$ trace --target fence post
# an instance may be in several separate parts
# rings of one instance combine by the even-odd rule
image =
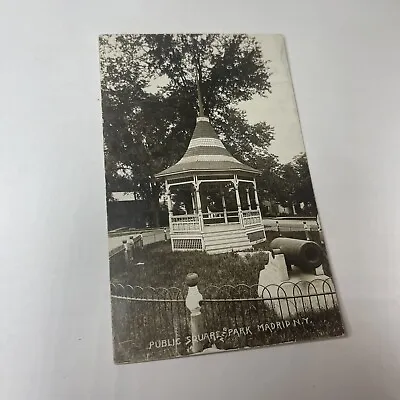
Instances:
[[[203,343],[199,339],[200,335],[204,334],[204,328],[203,317],[201,311],[200,301],[202,301],[203,297],[199,291],[197,285],[199,278],[196,273],[189,273],[186,277],[186,283],[188,286],[188,291],[185,303],[190,312],[191,325],[192,345],[192,352],[194,353],[203,352]]]
[[[280,229],[279,222],[280,221],[275,221],[276,223],[277,231],[280,237],[282,236]]]
[[[310,227],[308,227],[308,225],[306,221],[303,221],[303,227],[306,237],[307,242],[312,240],[311,236]]]
[[[143,232],[141,232],[140,235],[140,246],[143,250],[144,245],[143,240]]]
[[[319,220],[319,216],[317,214],[316,220],[319,236],[320,242],[323,247],[324,245],[324,238],[322,228]]]
[[[167,235],[167,230],[168,229],[164,228],[164,241],[166,242],[168,240]]]

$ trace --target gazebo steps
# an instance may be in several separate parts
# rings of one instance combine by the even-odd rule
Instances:
[[[222,232],[221,231],[207,232],[204,233],[204,239],[205,249],[207,253],[212,254],[224,253],[232,251],[239,251],[253,248],[244,230],[235,228],[237,229],[231,230],[226,230]]]
[[[215,233],[220,234],[224,232],[226,232],[242,230],[241,224],[239,223],[228,223],[226,224],[222,223],[218,223],[220,224],[205,225],[204,228],[204,233],[206,234],[210,234]]]
[[[221,242],[235,242],[239,241],[243,243],[250,243],[250,242],[247,235],[245,231],[226,231],[228,232],[204,233],[204,239],[206,244],[209,244]]]

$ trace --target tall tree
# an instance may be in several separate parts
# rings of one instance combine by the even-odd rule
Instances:
[[[265,156],[265,150],[273,138],[273,128],[265,123],[253,125],[248,123],[245,113],[238,108],[239,102],[251,99],[254,94],[265,96],[271,91],[268,63],[263,59],[260,46],[255,39],[244,35],[120,35],[116,36],[103,36],[100,42],[102,96],[106,160],[114,160],[106,164],[106,176],[112,183],[116,175],[123,176],[132,182],[132,191],[137,191],[142,198],[151,202],[157,224],[159,198],[162,187],[154,178],[155,174],[181,158],[189,142],[198,112],[197,91],[197,82],[199,83],[206,115],[210,116],[214,126],[229,149],[240,160],[255,165],[258,157]]]
[[[268,200],[270,203],[275,202],[282,205],[286,205],[288,199],[285,192],[286,188],[283,176],[284,172],[282,166],[279,162],[277,156],[270,154],[266,154],[261,156],[256,157],[256,161],[254,167],[261,171],[261,176],[258,180],[258,194],[261,200]]]
[[[301,153],[290,162],[281,166],[280,169],[280,174],[281,180],[279,186],[278,201],[284,206],[288,207],[292,211],[295,209],[298,213],[300,210],[300,203],[303,203],[305,207],[305,212],[316,216],[316,206],[314,193],[306,155],[305,153]]]
[[[305,153],[302,153],[294,158],[293,163],[293,167],[296,172],[298,178],[298,182],[295,193],[295,198],[298,203],[302,202],[309,211],[315,216],[317,212],[314,192],[307,158]]]

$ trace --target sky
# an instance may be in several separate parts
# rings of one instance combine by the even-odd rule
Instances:
[[[294,92],[292,83],[284,39],[282,35],[254,35],[262,48],[263,56],[266,60],[270,60],[270,69],[272,73],[270,80],[272,93],[267,98],[259,96],[254,96],[252,100],[240,103],[240,108],[247,112],[249,122],[254,123],[261,121],[265,121],[275,128],[275,139],[269,148],[270,152],[278,156],[280,162],[286,163],[292,160],[292,158],[302,152],[305,152],[304,145]]]
[[[250,100],[239,104],[239,108],[247,112],[248,119],[250,123],[254,123],[264,121],[275,128],[275,136],[268,150],[273,154],[277,155],[281,163],[285,163],[289,162],[297,155],[305,151],[301,129],[293,87],[290,72],[285,44],[283,35],[254,35],[261,46],[264,59],[270,61],[269,66],[272,73],[270,80],[272,93],[265,97],[257,95]],[[148,89],[150,91],[155,91],[167,81],[163,78],[153,81]]]

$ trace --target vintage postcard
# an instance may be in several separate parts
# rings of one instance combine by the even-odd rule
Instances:
[[[215,34],[111,34],[101,36],[99,40],[109,247],[110,291],[115,364],[132,363],[260,347],[281,343],[304,341],[344,335],[335,280],[328,258],[305,151],[283,35]]]

